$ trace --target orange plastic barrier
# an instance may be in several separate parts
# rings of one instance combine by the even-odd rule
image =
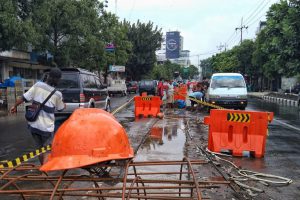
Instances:
[[[134,97],[135,105],[135,116],[138,117],[142,115],[142,116],[147,117],[151,116],[155,118],[160,111],[160,107],[162,104],[160,97],[156,96],[136,96]]]
[[[204,117],[204,123],[209,125],[208,149],[213,152],[217,152],[230,151],[235,156],[243,156],[243,152],[249,152],[258,158],[263,157],[265,152],[266,139],[267,133],[268,123],[273,120],[273,113],[267,112],[244,111],[228,110],[222,110],[214,109],[210,111],[210,116]]]
[[[187,85],[180,85],[180,86],[175,88],[174,91],[174,101],[179,100],[186,100],[187,92],[188,90]]]

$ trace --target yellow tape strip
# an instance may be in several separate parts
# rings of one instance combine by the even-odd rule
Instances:
[[[186,95],[184,95],[180,93],[176,93],[174,94],[180,95],[190,100],[192,100],[200,104],[214,108],[219,109],[226,109],[220,106],[214,105],[216,104],[211,104],[207,102],[203,101],[193,98],[189,97]]]
[[[4,164],[2,164],[0,165],[0,169],[3,168],[11,168],[15,167],[19,165],[23,162],[25,162],[29,160],[31,158],[33,158],[41,154],[51,150],[51,145],[47,145],[46,147],[43,147],[39,149],[37,149],[33,152],[31,152],[15,159],[11,161],[0,161],[0,162]]]

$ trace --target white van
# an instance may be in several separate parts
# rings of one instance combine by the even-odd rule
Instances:
[[[244,110],[246,108],[247,104],[247,90],[245,81],[242,75],[238,73],[216,73],[211,76],[210,86],[207,91],[206,98],[209,103],[218,105],[222,107],[229,108],[240,109]]]

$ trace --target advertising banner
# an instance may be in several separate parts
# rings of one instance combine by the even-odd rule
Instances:
[[[172,59],[179,58],[180,52],[180,32],[174,31],[176,32],[167,32],[166,35],[166,58],[168,59]]]

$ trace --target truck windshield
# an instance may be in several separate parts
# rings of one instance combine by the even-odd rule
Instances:
[[[211,87],[214,88],[234,88],[245,87],[245,83],[243,77],[241,76],[214,76],[211,82]]]

